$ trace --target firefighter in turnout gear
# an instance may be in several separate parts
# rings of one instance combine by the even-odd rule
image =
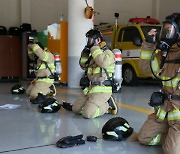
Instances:
[[[171,15],[166,17],[166,19],[163,23],[159,37],[159,43],[156,43],[156,36],[157,32],[153,29],[149,31],[147,36],[145,40],[142,45],[141,52],[141,67],[144,71],[151,70],[155,76],[155,77],[159,78],[162,82],[162,90],[161,90],[163,101],[152,104],[158,99],[159,99],[157,95],[153,95],[156,97],[151,97],[152,99],[150,104],[154,107],[154,113],[148,116],[148,118],[140,130],[138,136],[139,141],[143,144],[148,145],[162,145],[163,150],[164,154],[179,154],[180,148],[180,13],[174,13]]]
[[[114,54],[107,47],[106,49],[106,44],[103,40],[103,38],[101,34],[98,30],[92,30],[94,29],[87,31],[86,36],[88,41],[86,46],[83,50],[81,54],[80,60],[80,64],[81,68],[87,71],[87,75],[89,80],[89,86],[88,86],[83,90],[83,94],[76,100],[72,107],[72,111],[77,114],[81,114],[85,118],[94,118],[106,114],[104,113],[117,114],[118,109],[116,104],[112,96],[112,84],[110,79],[112,76],[115,70],[115,61]]]
[[[39,93],[43,95],[51,95],[55,96],[56,94],[56,90],[54,84],[54,75],[55,69],[54,60],[54,56],[48,49],[44,49],[42,45],[39,43],[35,44],[31,43],[29,43],[28,48],[28,54],[31,58],[36,55],[37,59],[36,74],[36,78],[32,81],[28,88],[27,87],[26,93],[30,98],[31,102],[35,104],[38,104],[38,96],[41,96],[37,94]],[[33,101],[34,100],[36,101]]]

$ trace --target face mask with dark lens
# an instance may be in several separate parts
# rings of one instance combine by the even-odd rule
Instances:
[[[175,33],[176,31],[174,25],[173,25],[169,23],[164,23],[163,27],[162,27],[160,35],[160,38],[163,42],[163,40],[172,39],[175,37]]]
[[[170,47],[175,43],[176,43],[177,39],[176,41],[176,37],[175,33],[176,35],[176,30],[174,26],[175,25],[173,25],[170,23],[164,23],[161,30],[160,37],[159,49],[165,51],[169,50]]]
[[[89,49],[94,45],[95,41],[94,39],[89,37],[87,40],[87,46]]]

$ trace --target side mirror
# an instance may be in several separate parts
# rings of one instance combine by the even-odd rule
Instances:
[[[142,42],[142,40],[140,38],[136,37],[133,39],[133,44],[137,46],[141,46]]]

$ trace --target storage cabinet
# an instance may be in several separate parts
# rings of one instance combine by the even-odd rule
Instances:
[[[21,37],[19,36],[4,35],[0,35],[0,77],[22,77],[22,52],[21,41]]]

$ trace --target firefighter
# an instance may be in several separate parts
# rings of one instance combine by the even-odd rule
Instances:
[[[79,61],[81,68],[87,72],[89,86],[88,86],[83,90],[83,94],[78,98],[72,106],[72,111],[77,114],[81,114],[85,118],[94,118],[106,114],[104,113],[117,114],[118,109],[116,104],[112,96],[112,84],[110,79],[112,76],[115,70],[115,59],[113,53],[107,47],[106,49],[106,44],[103,40],[101,33],[97,30],[90,29],[86,34],[87,40],[87,44],[85,48],[83,50],[81,54],[80,61]]]
[[[145,40],[142,45],[141,52],[141,68],[144,70],[151,70],[154,75],[162,81],[162,86],[161,93],[154,95],[158,93],[154,93],[151,101],[150,105],[154,107],[154,113],[148,116],[148,118],[140,130],[138,134],[138,138],[141,143],[147,145],[162,145],[163,150],[164,154],[179,154],[180,148],[180,87],[180,13],[174,13],[171,15],[167,16],[165,21],[162,24],[161,31],[159,37],[160,43],[156,43],[157,33],[155,29],[150,30]]]
[[[30,99],[33,104],[38,104],[40,103],[40,99],[43,98],[41,95],[47,96],[45,95],[51,95],[55,96],[56,94],[56,90],[54,84],[54,75],[53,75],[55,71],[54,59],[54,55],[47,49],[43,49],[45,48],[40,44],[42,43],[29,43],[28,46],[28,54],[31,59],[36,59],[36,58],[31,58],[36,56],[37,57],[36,75],[36,77],[31,83],[27,89],[26,92]]]

